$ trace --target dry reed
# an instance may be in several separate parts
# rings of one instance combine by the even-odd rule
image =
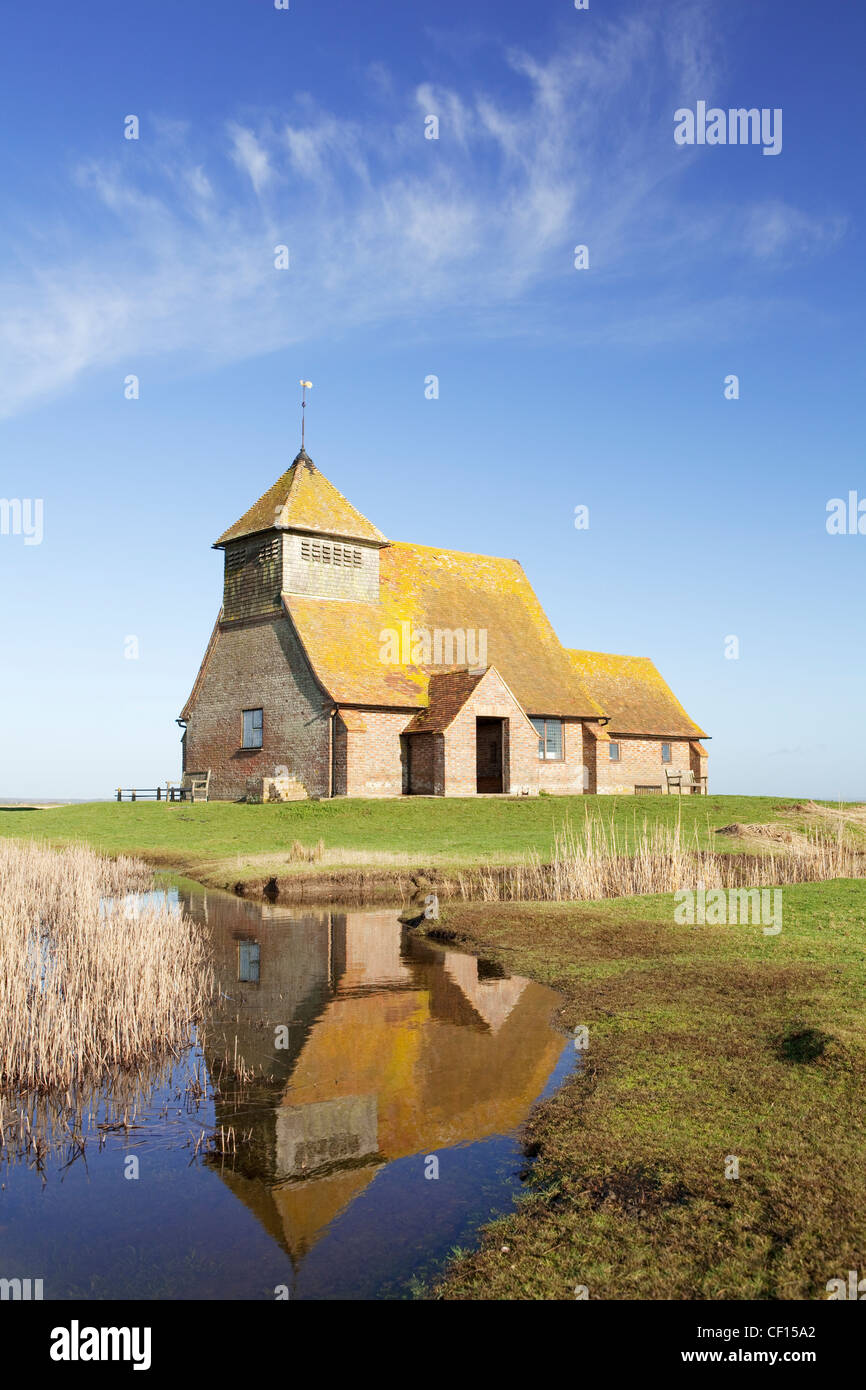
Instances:
[[[700,879],[706,888],[758,887],[859,876],[866,874],[866,856],[847,843],[841,822],[835,834],[826,837],[813,830],[806,836],[807,846],[783,847],[764,854],[719,853],[701,848],[696,826],[689,838],[678,820],[673,826],[644,823],[640,833],[617,827],[600,816],[589,815],[579,834],[568,821],[556,835],[551,862],[542,862],[537,852],[529,853],[521,864],[458,875],[458,896],[487,902],[588,900],[669,892],[695,887]]]
[[[318,862],[323,859],[325,852],[324,841],[321,837],[315,845],[308,847],[298,840],[294,840],[290,848],[288,859],[290,863],[301,862]]]
[[[59,850],[44,845],[0,840],[0,1089],[45,1092],[59,1087],[70,1092],[117,1068],[133,1068],[158,1054],[175,1053],[189,1044],[195,1025],[213,991],[214,978],[203,933],[192,921],[156,896],[150,901],[134,896],[153,886],[149,868],[129,857],[109,860],[78,844]]]

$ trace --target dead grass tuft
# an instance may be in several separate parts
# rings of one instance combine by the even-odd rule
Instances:
[[[617,828],[613,820],[590,814],[579,833],[568,822],[556,835],[551,863],[544,863],[534,851],[517,865],[458,876],[458,895],[465,899],[478,898],[486,902],[521,901],[573,901],[665,893],[695,887],[699,879],[707,889],[773,886],[801,882],[862,877],[866,872],[866,856],[847,841],[841,823],[836,834],[828,836],[816,830],[801,834],[786,827],[731,825],[723,833],[755,832],[755,837],[773,846],[764,853],[731,855],[701,849],[697,825],[689,836],[679,821],[672,825],[645,822],[631,850],[628,827]]]
[[[105,859],[82,845],[58,850],[33,842],[0,841],[0,1089],[44,1092],[56,1087],[72,1090],[115,1068],[130,1068],[159,1053],[176,1052],[189,1043],[193,1027],[214,987],[204,936],[190,920],[155,897],[150,903],[138,895],[152,886],[151,871],[131,858]]]

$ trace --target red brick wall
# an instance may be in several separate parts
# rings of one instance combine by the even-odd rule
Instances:
[[[538,775],[539,789],[556,794],[580,794],[586,790],[584,776],[584,744],[582,723],[578,720],[563,719],[563,761],[559,762],[547,760],[538,760]],[[587,735],[588,741],[594,745],[594,741]]]
[[[329,728],[331,704],[315,680],[287,618],[231,625],[220,628],[188,721],[185,744],[185,767],[191,770],[211,770],[210,795],[215,799],[238,799],[247,793],[251,780],[276,776],[276,768],[285,767],[303,783],[310,796],[327,796],[329,784]],[[259,750],[241,750],[243,709],[263,708],[263,747]]]
[[[592,731],[600,727],[594,723],[583,723],[582,728],[582,745],[583,757],[586,768],[586,779],[584,790],[587,794],[596,794],[598,790],[598,769],[608,757],[606,740],[597,738]]]
[[[522,787],[528,786],[531,793],[537,792],[539,786],[537,747],[537,736],[496,671],[491,668],[477,687],[456,718],[444,733],[444,795],[476,794],[476,717],[503,717],[506,722],[504,746],[508,756],[504,772],[504,791],[515,795]],[[442,794],[441,780],[437,786],[437,793]]]
[[[700,754],[694,743],[690,743],[690,768],[697,780],[708,775],[708,757]]]
[[[342,721],[337,717],[335,721],[334,736],[334,796],[345,796],[347,791],[347,772],[350,742],[354,735],[348,733]]]
[[[434,733],[419,733],[408,736],[406,741],[411,747],[411,784],[410,789],[413,794],[433,795],[436,791],[436,744],[442,742],[442,735]]]
[[[688,770],[690,766],[689,740],[663,740],[659,738],[640,738],[620,736],[609,730],[611,741],[620,744],[620,762],[611,761],[608,752],[609,745],[603,742],[598,745],[598,792],[633,792],[635,785],[661,786],[663,792],[667,791],[665,770]],[[661,742],[671,743],[671,763],[663,764],[661,760]]]
[[[366,797],[401,795],[404,789],[404,775],[403,752],[400,735],[410,720],[414,711],[408,710],[363,709],[360,713],[366,728],[364,732],[349,732],[347,737],[348,751],[348,773],[346,795]]]

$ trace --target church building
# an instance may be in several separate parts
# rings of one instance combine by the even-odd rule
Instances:
[[[389,540],[326,479],[302,448],[288,471],[214,544],[224,552],[224,600],[191,693],[182,712],[184,771],[209,773],[210,798],[263,800],[307,797],[639,792],[667,792],[673,770],[685,774],[676,785],[682,791],[706,789],[707,753],[696,726],[648,659],[566,649],[560,643],[518,561]]]

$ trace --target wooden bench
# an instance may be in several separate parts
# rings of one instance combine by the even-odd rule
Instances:
[[[183,773],[180,789],[172,789],[180,792],[180,800],[190,800],[194,802],[198,799],[207,801],[209,797],[210,770],[205,771],[189,771]]]
[[[697,789],[698,794],[707,795],[707,776],[696,777],[692,771],[679,769],[669,771],[665,769],[668,794],[675,786],[681,796],[684,787],[693,790]]]

